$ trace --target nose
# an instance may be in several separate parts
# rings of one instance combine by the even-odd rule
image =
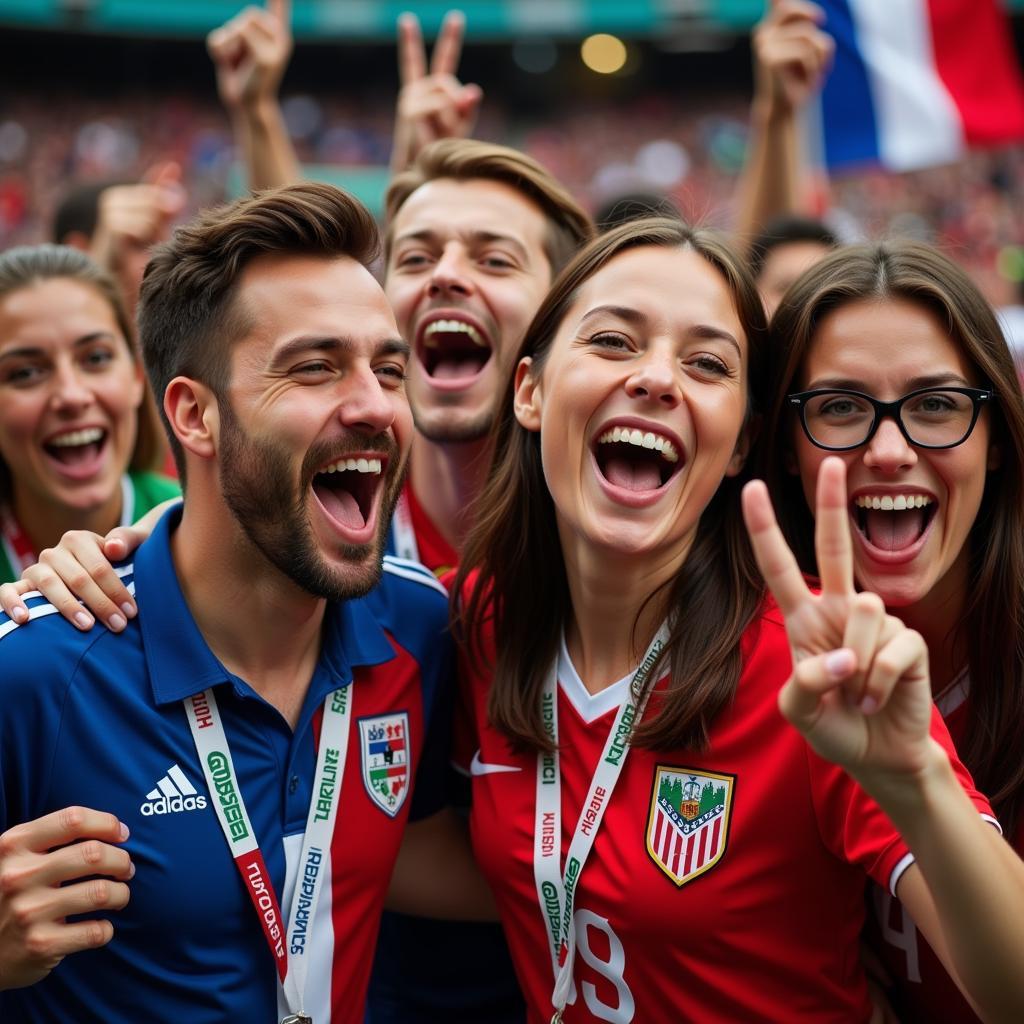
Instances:
[[[93,402],[95,396],[81,370],[70,361],[62,361],[55,367],[51,382],[51,404],[56,411],[70,415],[75,415]]]
[[[649,401],[670,408],[675,407],[681,400],[681,390],[676,356],[667,349],[663,351],[657,347],[652,347],[640,357],[626,383],[627,392],[632,398]]]
[[[472,289],[472,283],[468,273],[467,254],[462,244],[452,241],[445,246],[432,270],[428,284],[428,293],[432,298],[447,294],[463,296],[469,294]]]
[[[339,418],[345,427],[368,436],[374,436],[389,430],[395,419],[395,393],[386,390],[371,366],[368,364],[349,373],[344,380],[345,388],[338,411]],[[403,393],[399,400],[405,401]]]
[[[887,416],[879,423],[875,433],[868,444],[863,455],[864,465],[887,473],[892,473],[915,465],[917,461],[917,452],[904,436],[893,418]]]

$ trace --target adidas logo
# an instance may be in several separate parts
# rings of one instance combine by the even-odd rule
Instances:
[[[206,808],[208,798],[199,794],[185,776],[179,766],[175,764],[168,769],[166,775],[158,781],[156,788],[149,792],[140,809],[144,816],[162,815]]]

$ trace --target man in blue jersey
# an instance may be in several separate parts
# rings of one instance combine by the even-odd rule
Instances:
[[[330,186],[309,184],[275,190],[204,215],[158,250],[147,272],[140,301],[140,341],[186,492],[183,506],[170,512],[121,573],[134,589],[139,613],[124,634],[77,631],[36,598],[29,629],[0,618],[0,1020],[133,1022],[141,1011],[160,1021],[360,1021],[378,920],[407,819],[406,848],[448,833],[425,750],[429,712],[450,669],[444,593],[426,571],[381,562],[390,512],[399,492],[413,427],[403,385],[408,351],[381,290],[366,268],[377,252],[377,230],[364,207]],[[469,871],[454,844],[445,865]]]

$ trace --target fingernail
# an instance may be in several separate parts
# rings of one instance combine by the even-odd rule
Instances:
[[[876,712],[879,705],[877,699],[869,695],[863,698],[859,706],[861,711],[866,715],[870,715]]]
[[[137,610],[134,604],[126,601],[120,607],[126,618],[133,618],[136,614]]]
[[[120,830],[120,837],[122,841],[128,839],[130,833],[127,825],[123,822],[119,822]]]
[[[74,621],[77,626],[82,629],[89,629],[93,624],[93,619],[89,614],[81,610],[74,615]]]
[[[22,623],[28,620],[29,614],[27,608],[21,604],[12,608],[12,618],[17,622]]]
[[[135,866],[133,862],[131,862],[129,872],[129,878],[133,878],[136,874],[136,870]]]
[[[848,649],[841,649],[830,652],[825,658],[825,669],[834,678],[842,678],[849,674],[855,666],[855,660],[852,652]]]
[[[116,613],[110,617],[107,624],[112,631],[118,632],[124,629],[126,625],[126,621],[124,617]]]

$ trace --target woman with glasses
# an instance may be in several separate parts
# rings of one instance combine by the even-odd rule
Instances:
[[[889,611],[925,637],[934,699],[978,785],[990,797],[1008,837],[1020,853],[1024,848],[1024,407],[1011,356],[992,310],[962,270],[928,246],[896,243],[845,248],[809,271],[790,289],[770,328],[776,355],[773,404],[765,421],[764,473],[786,537],[805,573],[818,574],[813,545],[813,496],[822,460],[835,454],[847,465],[849,519],[858,587],[879,594]],[[879,948],[895,981],[893,1004],[908,1020],[959,1021],[975,1019],[901,905],[880,890],[875,893]]]

